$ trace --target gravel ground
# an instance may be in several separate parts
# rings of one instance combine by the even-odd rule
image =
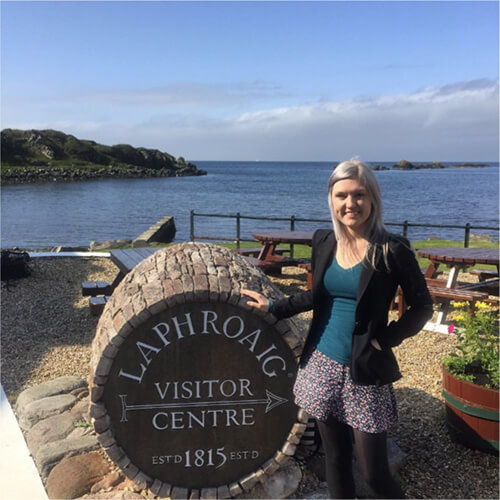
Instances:
[[[1,350],[1,381],[10,402],[14,402],[21,391],[30,386],[64,375],[88,376],[91,343],[98,319],[89,314],[87,298],[80,296],[81,281],[92,280],[112,281],[117,271],[116,267],[107,259],[44,258],[31,260],[32,276],[2,285]],[[404,378],[395,384],[400,413],[400,423],[391,435],[407,455],[407,460],[400,473],[408,498],[499,498],[498,459],[492,455],[470,450],[450,440],[445,427],[440,366],[440,359],[454,348],[455,340],[453,336],[424,331],[407,341],[395,350]],[[305,288],[306,274],[297,268],[286,268],[284,274],[273,280],[287,295]],[[306,327],[311,313],[302,313],[298,319]],[[318,484],[313,478],[310,482],[312,488]],[[470,276],[464,275],[459,279],[470,280]],[[304,484],[300,491],[308,493]]]

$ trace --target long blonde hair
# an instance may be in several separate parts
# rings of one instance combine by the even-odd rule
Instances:
[[[348,247],[348,242],[352,239],[344,225],[335,217],[332,200],[332,194],[333,186],[339,181],[347,179],[353,179],[359,181],[365,188],[371,201],[371,212],[366,222],[367,228],[367,237],[369,244],[367,251],[366,258],[374,268],[380,252],[381,252],[386,266],[388,269],[388,249],[389,233],[385,227],[382,218],[382,200],[379,186],[377,181],[370,166],[362,161],[352,159],[338,164],[333,171],[329,179],[328,186],[328,200],[335,236],[338,242]]]

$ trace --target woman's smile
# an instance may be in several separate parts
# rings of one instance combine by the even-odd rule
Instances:
[[[335,183],[331,194],[333,210],[335,217],[348,228],[358,231],[362,229],[364,224],[370,216],[371,210],[371,200],[365,187],[356,179],[345,179]]]

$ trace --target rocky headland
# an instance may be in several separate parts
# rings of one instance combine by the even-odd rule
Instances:
[[[181,157],[177,158],[165,152],[156,149],[136,148],[126,144],[107,146],[88,140],[82,140],[59,131],[51,130],[26,130],[4,129],[1,133],[1,180],[3,184],[55,181],[73,181],[102,178],[131,178],[172,177],[206,175],[205,171],[199,169],[192,163],[187,162]]]
[[[482,168],[489,167],[489,164],[477,163],[459,163],[451,165],[444,165],[436,161],[428,163],[413,163],[409,161],[405,160],[401,160],[399,163],[392,166],[392,169],[397,170],[408,170],[431,169],[458,168]],[[377,166],[373,169],[377,170],[382,169],[384,170],[389,168],[386,167],[382,167],[380,165],[375,165]],[[376,168],[377,167],[381,167],[382,168]]]

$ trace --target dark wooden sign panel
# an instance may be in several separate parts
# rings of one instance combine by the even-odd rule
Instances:
[[[116,440],[134,464],[152,478],[181,487],[198,488],[228,484],[256,470],[281,448],[297,418],[297,408],[293,402],[292,388],[296,370],[296,362],[293,352],[273,327],[257,315],[229,303],[207,303],[178,304],[153,316],[138,327],[127,337],[113,361],[104,390],[103,401],[111,421],[111,428]]]

